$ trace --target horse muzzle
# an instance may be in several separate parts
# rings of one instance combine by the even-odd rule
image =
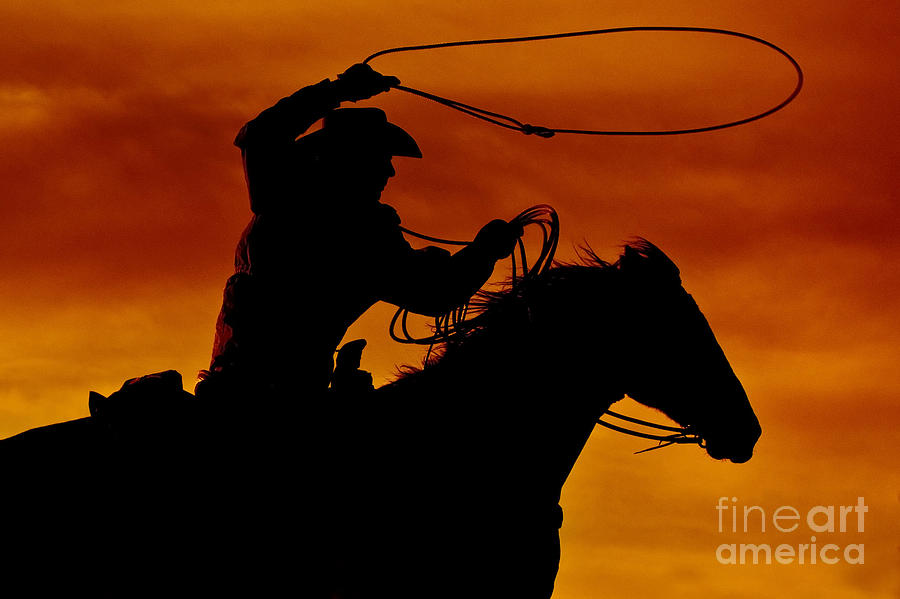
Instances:
[[[752,458],[755,445],[761,435],[761,428],[756,420],[748,429],[735,434],[705,438],[705,444],[708,455],[717,460],[728,460],[734,463],[745,463]]]

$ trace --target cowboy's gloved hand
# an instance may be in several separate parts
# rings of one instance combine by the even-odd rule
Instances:
[[[508,257],[514,250],[516,246],[516,240],[521,237],[523,232],[521,227],[500,219],[496,219],[483,226],[472,243],[483,251],[495,261]]]
[[[334,84],[339,101],[357,101],[369,98],[380,93],[388,91],[391,87],[395,87],[401,83],[396,77],[381,75],[366,64],[355,64],[339,75]]]

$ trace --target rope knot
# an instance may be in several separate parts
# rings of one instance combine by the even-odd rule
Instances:
[[[549,138],[555,135],[554,131],[545,127],[528,124],[523,124],[521,127],[521,131],[526,135],[531,135],[533,134],[543,138]]]

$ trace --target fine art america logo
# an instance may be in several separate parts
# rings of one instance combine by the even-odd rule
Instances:
[[[865,515],[868,511],[864,497],[858,497],[856,505],[843,505],[815,506],[803,512],[792,506],[784,505],[769,510],[757,505],[739,505],[737,497],[720,497],[715,508],[718,516],[718,532],[722,534],[778,534],[802,537],[804,542],[794,543],[721,543],[716,550],[716,557],[720,564],[821,564],[833,565],[842,561],[848,564],[864,564],[864,543],[825,543],[817,539],[816,534],[838,533],[840,541],[852,541],[854,535],[865,531]]]

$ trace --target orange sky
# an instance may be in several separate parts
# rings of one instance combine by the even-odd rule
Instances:
[[[663,248],[681,266],[685,287],[696,297],[750,396],[765,431],[753,461],[741,466],[713,462],[696,449],[678,448],[632,457],[642,443],[597,430],[564,490],[563,562],[555,597],[761,597],[895,597],[899,591],[897,450],[900,257],[896,180],[898,9],[895,3],[723,2],[453,2],[309,2],[8,2],[0,6],[0,137],[4,148],[0,315],[0,436],[87,414],[87,391],[111,392],[126,378],[175,367],[191,388],[196,370],[206,367],[223,284],[230,271],[234,244],[249,216],[238,152],[230,143],[241,124],[295,88],[332,76],[376,50],[397,45],[635,25],[686,25],[738,29],[780,43],[804,65],[808,83],[796,103],[764,121],[722,132],[675,138],[525,138],[395,91],[372,100],[416,137],[426,158],[396,160],[398,175],[383,196],[413,229],[451,238],[468,238],[485,222],[540,202],[556,206],[563,223],[559,257],[572,258],[574,245],[586,241],[609,260],[622,240],[640,234]],[[523,46],[486,47],[382,57],[372,64],[413,86],[552,127],[655,128],[694,126],[745,116],[779,101],[792,87],[792,70],[780,57],[748,42],[691,35],[630,34]],[[866,532],[842,543],[866,542],[866,565],[723,566],[715,561],[715,547],[722,542],[780,542],[774,536],[718,534],[714,506],[720,495],[765,507],[852,504],[862,495],[869,506]],[[419,360],[419,351],[393,345],[385,333],[391,308],[377,305],[350,333],[370,339],[364,365],[384,382],[398,363]],[[809,542],[799,532],[784,542]]]

